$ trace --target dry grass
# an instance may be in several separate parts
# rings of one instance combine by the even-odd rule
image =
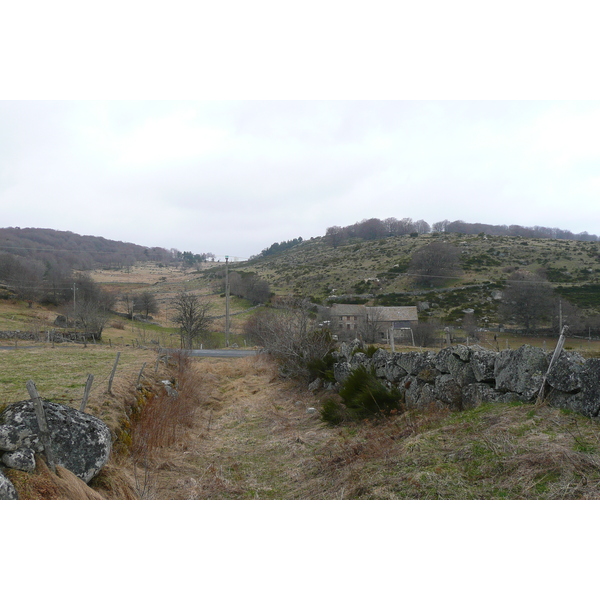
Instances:
[[[546,407],[489,405],[461,413],[439,412],[423,414],[407,413],[390,419],[334,428],[323,425],[316,414],[307,414],[306,408],[319,403],[315,397],[277,378],[276,368],[262,358],[227,361],[217,359],[197,361],[196,366],[202,372],[201,407],[196,413],[194,426],[153,463],[154,497],[161,499],[570,499],[600,497],[600,430],[596,421]]]
[[[7,473],[13,483],[20,499],[37,500],[101,500],[107,498],[87,485],[73,473],[59,465],[56,468],[56,473],[51,472],[45,462],[38,456],[36,460],[36,470],[31,474],[27,474],[20,471],[9,469]]]

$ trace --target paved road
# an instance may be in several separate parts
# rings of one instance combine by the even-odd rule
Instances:
[[[231,349],[216,349],[214,350],[192,350],[191,353],[192,356],[202,357],[237,358],[251,356],[256,355],[257,351],[253,350]]]

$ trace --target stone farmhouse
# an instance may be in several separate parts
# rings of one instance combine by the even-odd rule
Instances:
[[[392,333],[395,341],[411,341],[411,326],[418,322],[417,306],[391,307],[370,307],[361,305],[343,304],[333,304],[330,310],[330,326],[332,334],[337,335],[339,340],[348,340],[357,338],[368,343],[383,342],[389,342]]]

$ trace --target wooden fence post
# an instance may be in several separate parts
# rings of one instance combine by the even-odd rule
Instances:
[[[561,353],[565,343],[568,326],[565,325],[562,329],[558,341],[551,359],[547,370],[543,377],[542,382],[535,405],[538,406],[542,405],[544,402],[544,396],[546,381],[549,374],[556,360],[557,360]]]
[[[116,371],[120,356],[121,352],[117,352],[116,359],[109,379],[108,388],[108,393],[112,395],[112,384]]]
[[[54,473],[56,473],[56,465],[51,445],[51,437],[42,402],[33,380],[29,380],[26,384],[27,389],[33,402],[37,421],[40,432],[40,436],[43,446],[49,469]]]
[[[88,374],[83,397],[80,409],[81,412],[85,412],[85,410],[94,378],[93,374]]]
[[[146,365],[146,362],[144,362],[139,373],[136,384],[136,388],[140,383],[144,369]]]

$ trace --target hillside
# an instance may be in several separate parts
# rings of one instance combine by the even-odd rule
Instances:
[[[452,320],[462,316],[464,310],[472,309],[480,321],[498,322],[498,303],[492,299],[494,290],[502,290],[511,274],[519,270],[543,274],[560,297],[576,306],[588,316],[597,315],[600,308],[600,243],[592,241],[524,238],[520,237],[435,233],[415,236],[401,236],[372,240],[351,239],[334,248],[325,237],[313,238],[277,254],[260,257],[236,266],[236,270],[253,271],[266,280],[275,294],[292,294],[312,297],[317,302],[358,302],[379,305],[414,305],[425,301],[430,306],[422,316]],[[416,251],[433,242],[442,242],[458,248],[462,272],[448,281],[441,281],[429,287],[416,286],[410,270],[410,259]]]
[[[150,248],[131,243],[109,240],[99,236],[81,235],[68,231],[61,231],[50,229],[9,227],[11,228],[0,228],[0,252],[44,263],[60,263],[75,269],[88,269],[102,266],[117,268],[133,264],[137,261],[155,260],[169,262],[172,258],[171,253],[164,248]]]

